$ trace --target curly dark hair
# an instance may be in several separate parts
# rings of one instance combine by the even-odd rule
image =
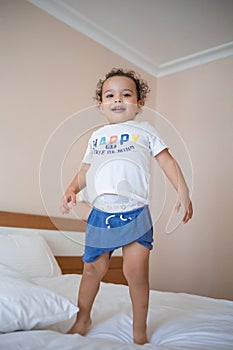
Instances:
[[[100,79],[97,84],[96,89],[95,100],[97,100],[97,102],[102,102],[102,90],[104,82],[109,78],[116,76],[122,76],[127,77],[131,79],[135,82],[137,94],[137,98],[138,102],[140,100],[144,103],[150,91],[150,89],[146,81],[140,78],[139,74],[132,70],[125,70],[121,68],[113,68],[110,72],[106,74],[104,80]]]

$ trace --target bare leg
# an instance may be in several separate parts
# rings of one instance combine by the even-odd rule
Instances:
[[[148,277],[149,271],[149,249],[136,242],[133,242],[123,248],[123,270],[129,286],[129,290],[132,303],[133,317],[133,329],[134,343],[142,345],[148,343],[147,332],[147,318],[149,299],[149,281]]]
[[[90,318],[91,311],[94,301],[99,289],[100,282],[104,276],[108,269],[109,261],[109,253],[105,253],[98,258],[99,259],[92,263],[84,263],[84,268],[82,278],[80,284],[78,298],[78,303],[79,311],[75,322],[71,329],[67,333],[78,333],[84,335],[87,331],[91,324],[91,316]]]

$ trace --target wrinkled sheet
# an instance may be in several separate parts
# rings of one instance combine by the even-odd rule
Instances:
[[[124,349],[186,350],[233,350],[233,302],[225,300],[220,300],[181,293],[169,293],[154,291],[150,291],[150,305],[148,319],[148,335],[150,343],[140,346],[133,344],[132,335],[132,319],[131,304],[127,286],[102,283],[93,308],[92,317],[92,327],[85,336],[64,334],[72,324],[73,320],[66,321],[62,324],[51,326],[49,330],[21,331],[0,335],[0,350],[34,350],[49,349],[65,350]],[[80,275],[65,275],[51,278],[40,278],[34,279],[37,283],[53,290],[67,297],[72,301],[76,301]]]

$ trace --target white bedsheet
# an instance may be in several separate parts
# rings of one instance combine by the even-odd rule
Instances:
[[[219,300],[180,293],[170,293],[151,291],[150,298],[150,308],[148,318],[148,335],[151,343],[140,347],[132,343],[132,324],[131,305],[128,292],[128,287],[121,285],[117,285],[102,283],[101,288],[94,305],[92,315],[93,324],[89,332],[84,336],[63,334],[71,325],[73,321],[53,326],[56,331],[52,330],[15,332],[0,335],[0,350],[7,350],[51,350],[72,350],[81,349],[88,350],[101,349],[105,350],[124,349],[186,350],[233,350],[233,301]],[[39,284],[67,297],[72,301],[76,302],[78,285],[80,280],[80,275],[66,275],[49,278],[37,278],[33,280]]]

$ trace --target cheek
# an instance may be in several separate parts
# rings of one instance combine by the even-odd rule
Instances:
[[[99,104],[99,109],[102,111],[104,111],[106,104],[102,102]]]
[[[138,107],[138,104],[134,102],[128,104],[129,106],[130,111],[133,111],[131,112],[136,111],[137,111]]]
[[[105,115],[109,114],[110,113],[109,102],[108,104],[106,103],[101,103],[99,107],[99,108],[102,114],[103,113]]]

